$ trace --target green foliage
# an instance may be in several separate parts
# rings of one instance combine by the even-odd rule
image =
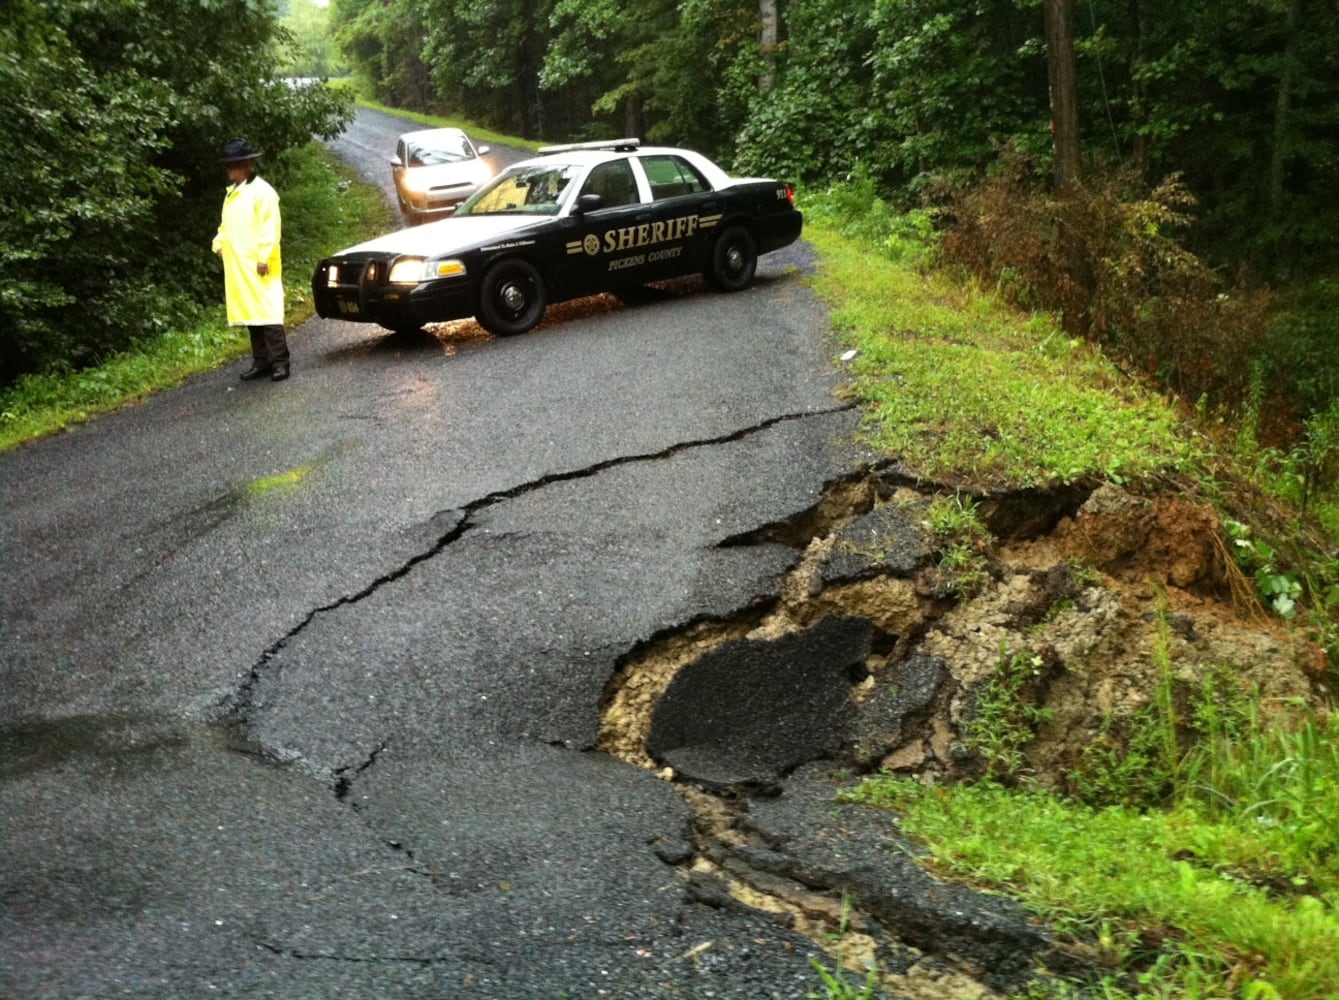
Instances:
[[[859,225],[841,217],[842,204],[857,213],[861,201],[828,194],[821,196],[822,209],[810,215],[805,234],[822,252],[823,263],[816,281],[820,294],[834,304],[833,322],[845,342],[859,353],[849,364],[855,393],[869,404],[864,432],[872,445],[897,456],[921,474],[954,482],[987,481],[1017,485],[1074,482],[1088,475],[1120,480],[1191,466],[1194,449],[1171,408],[1155,397],[1143,395],[1098,353],[1069,337],[1044,315],[1020,313],[993,296],[942,271],[927,274],[919,265],[924,255],[899,249],[896,262],[874,245],[842,235],[843,228]],[[913,222],[893,242],[904,246]],[[801,204],[809,212],[808,195]]]
[[[1297,886],[1288,880],[1290,856],[1275,853],[1280,839],[1248,809],[1234,809],[1224,822],[1189,807],[1163,813],[1114,808],[1094,810],[1037,790],[1010,791],[993,784],[929,788],[913,780],[880,774],[841,794],[840,799],[897,811],[902,832],[925,843],[936,866],[946,872],[1015,894],[1059,932],[1085,941],[1087,954],[1111,971],[1103,985],[1062,984],[1028,996],[1178,998],[1276,995],[1296,1000],[1326,1000],[1333,996],[1334,970],[1339,968],[1339,866],[1333,853]],[[1333,783],[1335,761],[1331,743],[1324,765],[1331,780],[1323,789],[1322,815],[1328,815],[1339,795]],[[1278,893],[1269,889],[1279,880],[1293,891]]]
[[[220,144],[232,135],[246,134],[272,157],[308,142],[313,134],[334,135],[344,121],[346,102],[318,87],[292,88],[275,76],[273,62],[282,34],[267,7],[242,0],[126,0],[118,3],[13,0],[0,27],[0,257],[7,263],[0,277],[0,385],[28,372],[81,368],[188,321],[197,303],[216,296],[213,256],[208,251],[223,185],[217,160]]]
[[[810,963],[818,975],[824,987],[822,994],[811,992],[806,994],[807,1000],[872,1000],[876,995],[878,980],[878,967],[872,964],[867,970],[864,982],[858,986],[849,982],[840,964],[830,971],[817,959],[811,958]],[[843,892],[840,921],[836,933],[829,935],[838,945],[846,934],[852,906],[850,896]]]
[[[1179,169],[1207,205],[1198,245],[1222,249],[1229,244],[1255,256],[1262,269],[1272,270],[1303,260],[1322,261],[1333,255],[1333,226],[1323,221],[1334,207],[1319,177],[1334,156],[1331,144],[1337,106],[1336,41],[1339,36],[1339,11],[1328,5],[1291,1],[1226,4],[1195,0],[1165,7],[1133,31],[1123,25],[1118,5],[1098,9],[1109,39],[1107,61],[1120,149],[1133,150],[1151,177]]]
[[[1149,706],[1125,720],[1106,719],[1098,737],[1083,747],[1080,760],[1069,779],[1069,785],[1078,801],[1097,807],[1114,806],[1135,809],[1151,808],[1167,804],[1185,784],[1181,743],[1182,720],[1177,712],[1170,645],[1170,623],[1163,611],[1158,619],[1152,653],[1159,679]],[[1208,686],[1205,691],[1211,696],[1215,687]],[[1205,718],[1210,717],[1210,710],[1205,708]]]
[[[1264,604],[1281,617],[1287,619],[1293,619],[1298,611],[1297,603],[1303,592],[1302,584],[1299,578],[1285,570],[1279,562],[1279,552],[1262,538],[1254,537],[1249,526],[1240,522],[1229,520],[1223,524],[1231,543],[1231,550],[1240,568],[1254,580],[1258,596]]]
[[[1313,413],[1303,421],[1300,440],[1279,460],[1276,474],[1284,492],[1305,513],[1317,497],[1334,494],[1339,483],[1339,399],[1334,399],[1322,410]]]
[[[99,366],[77,372],[28,374],[0,392],[0,451],[110,410],[151,391],[174,384],[191,373],[207,370],[250,351],[245,331],[226,325],[217,293],[210,309],[192,309],[181,321],[106,358]],[[349,169],[337,164],[329,152],[314,143],[290,155],[275,180],[283,192],[285,211],[286,306],[290,325],[310,317],[312,310],[305,278],[331,247],[356,243],[394,225],[391,211],[379,189],[351,182]]]
[[[842,237],[876,250],[893,262],[916,267],[928,267],[933,263],[938,245],[938,234],[935,223],[936,213],[924,207],[901,211],[880,196],[872,179],[860,176],[846,183],[830,185],[821,191],[805,191],[803,201],[808,224],[835,229]]]
[[[747,118],[737,139],[735,166],[745,174],[772,174],[798,181],[827,182],[850,173],[864,161],[877,168],[877,161],[867,160],[871,144],[870,129],[878,124],[870,67],[866,65],[875,40],[868,23],[875,6],[874,0],[820,0],[788,7],[786,25],[789,36],[775,87],[759,91],[754,80]]]
[[[0,257],[7,263],[0,275],[0,380],[8,381],[24,371],[62,361],[89,362],[108,338],[109,317],[90,308],[95,297],[103,310],[129,304],[136,319],[151,311],[138,307],[128,287],[137,262],[129,252],[124,233],[152,224],[155,200],[170,192],[174,177],[152,161],[167,142],[163,132],[170,119],[167,88],[126,68],[122,72],[97,75],[58,21],[35,3],[19,3],[14,17],[0,24],[0,226]],[[92,337],[75,323],[84,308],[95,327]]]
[[[959,495],[950,496],[936,496],[931,502],[926,512],[925,522],[935,536],[939,549],[939,570],[953,591],[968,596],[979,592],[990,579],[990,565],[989,550],[993,538],[979,517],[972,499]]]
[[[1188,790],[1183,808],[1231,830],[1199,845],[1198,850],[1222,853],[1233,850],[1232,864],[1240,868],[1270,868],[1270,878],[1286,871],[1294,888],[1335,891],[1334,874],[1339,865],[1339,721],[1319,719],[1303,711],[1298,719],[1294,713],[1278,713],[1267,719],[1251,714],[1252,727],[1220,727],[1193,750],[1196,781]],[[1254,846],[1246,849],[1236,846],[1235,838],[1248,835]]]
[[[1258,359],[1271,408],[1282,411],[1281,416],[1295,420],[1326,410],[1339,395],[1339,280],[1322,278],[1295,284],[1283,294],[1272,319],[1268,342],[1269,350]]]
[[[390,104],[460,115],[522,134],[556,139],[627,132],[704,149],[747,173],[765,173],[821,186],[856,174],[876,179],[884,196],[905,204],[944,176],[978,176],[992,165],[1000,148],[1015,148],[1039,160],[1039,175],[1048,176],[1052,142],[1046,54],[1038,0],[992,0],[966,5],[949,0],[815,0],[781,5],[780,44],[764,47],[758,5],[750,0],[542,0],[332,0],[328,16],[341,48],[375,97]],[[1204,0],[1163,6],[1095,0],[1076,7],[1079,118],[1089,163],[1117,162],[1144,194],[1172,176],[1199,200],[1199,217],[1184,238],[1203,260],[1274,275],[1322,265],[1333,257],[1338,209],[1327,186],[1339,162],[1339,9],[1300,0],[1258,0],[1230,5]]]
[[[1049,149],[1048,116],[1046,112],[1044,50],[1032,43],[1042,26],[1033,5],[1010,0],[993,0],[967,5],[951,0],[884,0],[875,4],[870,22],[873,35],[868,61],[873,71],[872,88],[886,112],[876,140],[879,164],[919,188],[931,177],[984,166],[994,160],[995,148],[1008,139],[1037,152]]]
[[[811,958],[811,964],[822,981],[824,992],[820,994],[812,992],[805,994],[809,1000],[869,1000],[877,996],[878,978],[877,969],[871,968],[867,973],[865,981],[859,985],[850,984],[841,968],[830,971],[818,960]]]
[[[1121,725],[1108,718],[1098,735],[1082,748],[1080,760],[1071,777],[1073,793],[1077,801],[1096,806],[1112,805],[1136,809],[1165,801],[1172,776],[1162,765],[1162,741],[1155,713],[1145,710]]]
[[[282,54],[280,66],[283,72],[296,77],[327,77],[343,75],[349,69],[339,57],[329,23],[329,8],[304,0],[291,5],[288,13],[283,16],[282,24],[290,39]]]
[[[984,763],[986,779],[1012,783],[1028,778],[1030,771],[1024,750],[1036,737],[1038,728],[1052,717],[1051,711],[1037,704],[1037,688],[1044,680],[1047,664],[1044,657],[1027,650],[1011,653],[1001,648],[1001,656],[992,675],[972,692],[970,714],[963,727],[963,744],[968,751],[980,756]]]
[[[340,54],[350,65],[369,95],[387,103],[425,112],[435,103],[436,89],[430,73],[426,19],[437,12],[424,10],[424,5],[415,0],[331,0],[328,9],[328,23]],[[465,66],[477,65],[473,60]]]
[[[1145,194],[1121,171],[1092,179],[1088,187],[1062,196],[1049,192],[1035,162],[1015,151],[1002,156],[999,169],[986,182],[945,190],[945,214],[950,223],[943,244],[947,257],[968,267],[985,282],[1008,276],[1001,289],[1020,305],[1059,312],[1068,331],[1093,339],[1131,368],[1156,378],[1189,401],[1205,397],[1212,405],[1235,405],[1246,392],[1251,359],[1264,343],[1270,297],[1260,290],[1227,287],[1205,263],[1186,249],[1176,236],[1190,224],[1194,198],[1175,176]]]
[[[544,57],[541,85],[547,91],[570,89],[589,98],[593,129],[642,135],[649,140],[688,144],[712,154],[720,144],[719,129],[713,128],[718,105],[701,101],[704,90],[717,90],[721,71],[735,56],[727,39],[734,34],[740,8],[732,4],[648,0],[637,6],[609,2],[591,3],[584,0],[556,0],[550,22],[554,30]]]
[[[1223,740],[1235,740],[1246,734],[1254,721],[1252,696],[1223,671],[1208,671],[1196,689],[1180,693],[1174,681],[1170,649],[1170,626],[1164,614],[1160,616],[1152,654],[1160,676],[1150,705],[1125,720],[1105,719],[1101,734],[1082,748],[1080,760],[1067,779],[1067,786],[1077,800],[1095,807],[1118,806],[1137,810],[1164,807],[1190,798],[1204,761],[1203,750]]]

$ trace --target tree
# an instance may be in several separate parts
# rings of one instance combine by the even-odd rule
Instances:
[[[1078,98],[1076,83],[1073,14],[1073,0],[1043,0],[1050,98],[1055,156],[1055,174],[1057,186],[1062,190],[1080,183],[1082,174],[1082,143],[1079,129]]]
[[[550,0],[419,0],[421,52],[437,97],[444,110],[464,114],[529,138],[544,134],[545,112],[537,81],[547,39]]]
[[[759,49],[763,67],[763,71],[759,81],[759,89],[765,92],[773,87],[775,75],[775,60],[780,38],[780,15],[778,0],[759,0]]]
[[[0,29],[0,260],[0,380],[8,382],[23,373],[53,366],[81,366],[161,330],[198,294],[216,295],[208,238],[217,222],[218,148],[230,135],[245,134],[272,156],[310,141],[312,134],[335,135],[347,117],[346,103],[320,88],[294,89],[274,75],[274,45],[282,38],[267,9],[245,0],[12,0]]]
[[[348,67],[339,57],[330,26],[329,8],[304,0],[298,0],[282,18],[281,23],[293,40],[280,67],[291,75],[301,77],[328,77],[341,75]]]
[[[987,0],[967,6],[954,0],[877,0],[869,21],[875,35],[868,60],[874,71],[868,130],[877,147],[883,176],[918,187],[935,175],[982,168],[993,160],[1000,145],[1011,140],[1030,149],[1040,149],[1046,140],[1045,65],[1036,41],[1035,12],[1022,0]]]
[[[1130,151],[1141,176],[1149,184],[1178,171],[1200,202],[1200,218],[1191,235],[1196,247],[1220,259],[1253,260],[1264,270],[1325,259],[1338,249],[1333,217],[1336,144],[1339,133],[1339,7],[1319,0],[1245,0],[1230,5],[1204,0],[1155,5],[1142,0],[1094,0],[1088,39],[1078,38],[1080,69],[1078,87],[1090,148],[1100,144],[1097,128],[1109,126],[1121,151]]]
[[[437,94],[433,84],[431,69],[422,55],[427,32],[422,0],[331,0],[328,10],[329,24],[338,49],[375,98],[389,104],[419,111],[432,111]]]
[[[590,94],[589,113],[598,122],[605,122],[624,135],[643,136],[649,126],[645,114],[648,104],[654,105],[656,96],[654,84],[662,53],[656,51],[656,46],[672,47],[676,40],[679,18],[677,5],[669,0],[652,0],[633,6],[606,0],[556,0],[550,19],[554,30],[545,53],[540,79],[541,87],[554,93],[568,88],[579,94]]]
[[[864,162],[879,159],[880,132],[883,116],[878,113],[873,59],[878,43],[874,22],[877,0],[814,0],[790,6],[787,19],[788,38],[784,50],[777,53],[775,84],[765,92],[756,88],[762,64],[754,54],[755,71],[745,74],[748,64],[742,52],[733,79],[737,94],[747,85],[747,116],[738,134],[735,164],[747,173],[773,173],[798,181],[826,179],[845,174]]]

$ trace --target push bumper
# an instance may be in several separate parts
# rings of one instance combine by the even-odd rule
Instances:
[[[322,317],[377,324],[390,329],[418,328],[428,323],[449,321],[474,315],[474,296],[463,278],[455,278],[412,285],[392,284],[385,279],[390,263],[379,259],[356,261],[325,259],[317,266],[312,279],[313,299],[317,313]]]

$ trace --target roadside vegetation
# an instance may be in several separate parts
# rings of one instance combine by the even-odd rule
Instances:
[[[289,24],[306,55],[283,65],[304,75],[349,65],[365,90],[428,125],[461,124],[484,141],[533,147],[485,125],[561,140],[630,133],[699,147],[741,170],[802,181],[807,236],[821,255],[816,287],[829,303],[868,441],[946,491],[935,522],[961,590],[983,583],[980,530],[958,492],[1114,481],[1132,490],[1192,492],[1215,505],[1254,601],[1325,653],[1313,704],[1267,704],[1219,677],[1186,701],[1160,690],[1138,731],[1095,742],[1066,797],[1042,788],[1020,752],[1038,723],[1018,695],[1032,663],[1027,651],[1005,651],[963,747],[985,763],[977,783],[931,787],[879,774],[849,793],[853,800],[892,810],[944,874],[1018,896],[1094,961],[1091,981],[1040,983],[1027,1000],[1325,1000],[1339,993],[1339,734],[1323,693],[1339,683],[1339,321],[1333,202],[1323,181],[1335,163],[1337,14],[1302,3],[1152,6],[1133,20],[1121,4],[1093,3],[1079,41],[1086,178],[1059,191],[1053,183],[1044,45],[1036,3],[837,0],[788,5],[785,39],[759,37],[757,4],[533,4],[335,0],[325,25]],[[0,117],[0,253],[9,264],[0,279],[0,450],[69,427],[245,353],[245,338],[225,325],[208,240],[218,216],[218,142],[243,132],[268,153],[263,168],[283,194],[289,323],[311,315],[306,281],[320,255],[396,225],[380,193],[356,182],[311,136],[335,134],[351,109],[346,87],[294,88],[276,77],[274,54],[290,43],[261,4],[132,0],[111,6],[20,0],[0,31],[0,75],[9,113]],[[874,976],[823,968],[819,997],[873,996]],[[497,46],[495,26],[511,11],[516,44]]]
[[[1319,705],[1262,706],[1226,682],[1207,686],[1189,706],[1159,696],[1135,739],[1096,743],[1070,798],[1042,790],[1026,772],[1020,748],[1035,731],[1016,690],[1029,669],[1026,655],[1004,656],[965,748],[987,760],[983,778],[975,784],[934,787],[879,774],[847,793],[850,800],[893,810],[903,831],[927,844],[937,871],[1016,896],[1094,960],[1092,981],[1039,983],[1026,1000],[1167,998],[1324,1000],[1339,991],[1339,733]],[[802,195],[809,238],[821,255],[816,288],[829,302],[854,394],[865,404],[868,442],[950,489],[1110,480],[1145,489],[1171,482],[1221,503],[1239,518],[1227,521],[1243,573],[1256,584],[1259,602],[1335,652],[1330,615],[1338,574],[1325,539],[1334,537],[1302,509],[1325,510],[1332,501],[1333,482],[1314,473],[1304,498],[1300,472],[1259,444],[1255,432],[1217,412],[1179,400],[1151,375],[1126,368],[1119,353],[1066,331],[1053,312],[1021,309],[1006,292],[945,255],[941,231],[930,211],[897,212],[860,181]],[[0,396],[0,444],[8,447],[111,409],[246,352],[217,309],[201,311],[195,323],[153,339],[81,373],[27,377]],[[274,164],[292,220],[284,243],[292,323],[311,315],[302,279],[324,252],[395,225],[379,191],[355,181],[317,143]],[[979,572],[980,528],[963,499],[950,495],[934,506],[934,525],[965,587]],[[815,997],[877,996],[876,976],[821,967]],[[1318,467],[1325,465],[1324,441],[1311,446]]]
[[[61,370],[24,376],[0,392],[0,451],[49,434],[141,399],[147,394],[179,383],[188,376],[250,353],[245,329],[227,326],[222,300],[222,272],[218,272],[216,305],[187,310],[178,322],[154,336],[138,338],[125,349],[110,354],[102,363],[76,371]],[[265,174],[281,192],[284,215],[283,255],[287,325],[298,325],[314,314],[307,282],[319,259],[335,249],[395,228],[399,224],[379,189],[356,180],[353,172],[320,143],[310,143],[266,164]]]
[[[274,173],[285,154],[339,133],[353,112],[349,96],[315,81],[296,82],[279,76],[278,59],[290,40],[268,4],[242,0],[129,0],[108,4],[37,0],[9,0],[0,29],[0,260],[0,388],[28,375],[93,371],[121,352],[190,326],[219,299],[218,264],[210,248],[226,183],[219,164],[220,148],[233,136],[246,136],[263,154],[263,170]]]
[[[1019,898],[1092,964],[1088,980],[1040,980],[1022,1000],[1329,1000],[1339,996],[1339,725],[1320,692],[1314,704],[1268,704],[1216,673],[1188,699],[1173,695],[1174,664],[1160,646],[1162,686],[1131,731],[1092,743],[1065,796],[1048,789],[1027,768],[1024,750],[1043,722],[1021,694],[1039,660],[1025,651],[1003,651],[960,747],[982,761],[981,777],[973,783],[934,786],[889,774],[871,775],[843,794],[844,800],[892,810],[903,833],[926,844],[937,872]],[[1255,340],[1256,353],[1203,366],[1198,396],[1186,399],[1119,345],[1067,332],[1057,311],[1020,305],[1047,297],[1046,283],[1001,273],[992,284],[955,249],[966,238],[942,212],[897,212],[859,182],[806,196],[806,236],[821,252],[816,288],[829,300],[854,393],[866,407],[865,437],[945,491],[934,526],[950,555],[958,538],[970,573],[980,531],[957,490],[1107,480],[1138,490],[1196,492],[1219,507],[1238,563],[1261,605],[1325,649],[1329,667],[1321,686],[1334,690],[1336,584],[1332,431],[1322,419],[1306,423],[1292,452],[1261,446],[1259,413],[1270,408],[1259,373],[1288,363]],[[825,1000],[879,996],[876,971],[818,967]],[[1247,406],[1233,410],[1226,397],[1245,374]],[[1278,308],[1259,323],[1296,324],[1297,314]],[[1187,316],[1203,318],[1204,303],[1183,302]],[[1206,285],[1214,309],[1219,291]]]
[[[963,593],[986,583],[982,533],[962,492],[1112,481],[1135,491],[1192,493],[1215,506],[1249,598],[1323,653],[1313,703],[1269,705],[1218,676],[1187,700],[1161,688],[1137,730],[1094,742],[1064,797],[1041,788],[1021,752],[1038,724],[1022,697],[1033,657],[1005,649],[962,747],[984,763],[977,783],[932,787],[875,775],[851,797],[893,810],[946,874],[1018,896],[1094,959],[1092,981],[1040,985],[1028,1000],[1321,1000],[1339,996],[1339,733],[1328,711],[1339,675],[1339,227],[1332,193],[1339,133],[1339,7],[1296,1],[1151,5],[1053,0],[827,0],[684,3],[677,0],[331,0],[330,5],[242,0],[127,0],[114,4],[13,0],[0,33],[0,450],[63,429],[245,353],[244,338],[225,325],[209,238],[218,219],[220,142],[243,133],[267,153],[263,168],[283,193],[289,323],[310,316],[306,281],[320,255],[396,224],[380,194],[357,183],[310,137],[336,135],[351,112],[352,90],[286,81],[348,72],[361,92],[430,124],[462,124],[484,141],[520,145],[627,134],[696,147],[739,170],[801,182],[808,237],[821,253],[817,287],[830,303],[869,441],[945,491],[934,516],[947,568]],[[822,996],[872,996],[875,976],[819,969]]]

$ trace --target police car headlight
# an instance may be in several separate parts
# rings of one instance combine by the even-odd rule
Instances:
[[[420,258],[402,258],[393,265],[388,279],[391,283],[402,284],[414,284],[439,278],[463,275],[467,272],[465,266],[461,261],[453,259],[438,261],[426,261]]]
[[[398,260],[392,267],[388,279],[391,283],[404,284],[412,284],[422,282],[425,277],[425,261],[420,258],[406,258]]]

